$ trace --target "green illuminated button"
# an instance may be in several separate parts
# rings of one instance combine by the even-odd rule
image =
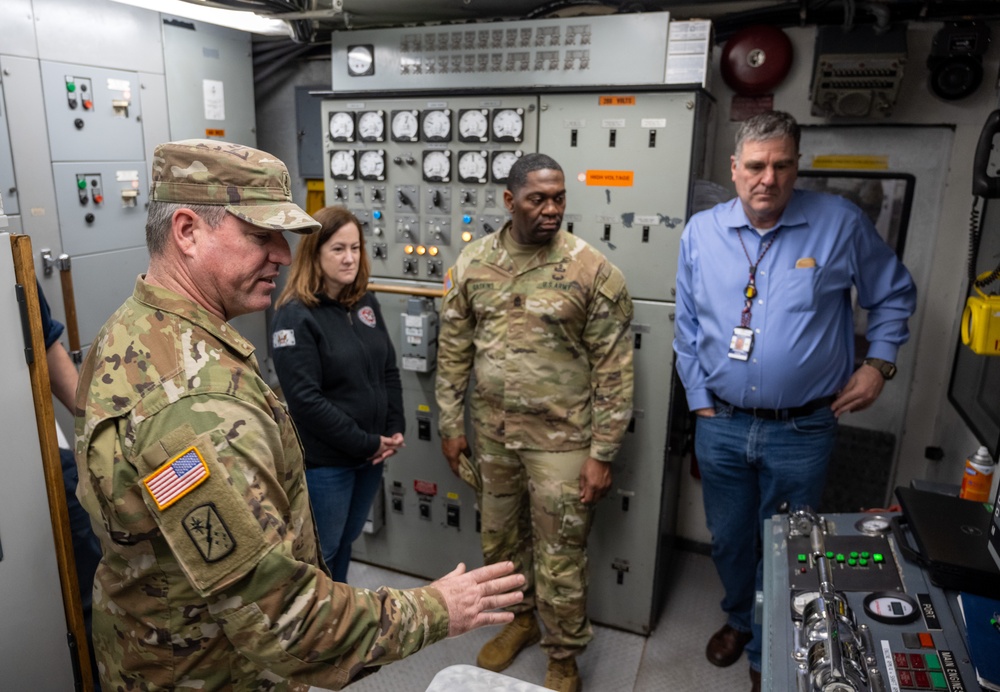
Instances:
[[[76,91],[76,86],[74,82],[66,82],[66,87],[68,92],[72,93]]]
[[[77,181],[78,188],[82,190],[87,188],[87,183],[85,179],[81,178]]]
[[[875,563],[879,563],[884,561],[884,556],[880,553],[875,553],[872,557],[872,558]]]
[[[948,688],[944,675],[940,672],[930,672],[929,675],[933,690],[947,690]]]
[[[803,563],[807,562],[808,559],[806,554],[801,553],[797,555],[797,559],[799,563]]]
[[[853,567],[857,565],[857,559],[853,558],[848,559],[848,565]]]
[[[844,562],[845,560],[845,555],[843,554],[837,554],[835,559],[839,562]]]
[[[859,557],[859,553],[856,551],[851,551],[849,555],[850,555],[851,558],[855,558],[855,559]]]
[[[939,660],[937,655],[933,653],[924,654],[926,664],[926,668],[930,671],[940,671],[942,667]]]
[[[864,558],[860,558],[859,561],[859,565],[863,567],[868,565],[868,560]]]
[[[826,551],[825,555],[827,559],[833,559],[835,555],[836,554],[832,551]]]
[[[868,551],[864,551],[860,553],[860,557],[865,558],[867,558],[866,559],[870,557],[870,553]]]

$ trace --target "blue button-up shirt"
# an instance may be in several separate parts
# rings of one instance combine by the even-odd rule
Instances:
[[[907,320],[915,309],[916,290],[910,275],[859,208],[839,196],[796,190],[777,225],[762,236],[751,227],[738,197],[692,217],[682,235],[677,278],[677,303],[674,348],[678,373],[684,385],[691,410],[713,406],[713,396],[742,408],[793,408],[840,391],[853,372],[855,335],[851,288],[856,287],[858,304],[868,311],[866,336],[869,344],[867,356],[895,362],[898,348],[909,338]],[[752,261],[756,261],[767,242],[778,234],[757,268],[750,326],[755,338],[748,361],[728,358],[733,329],[740,324],[750,264],[741,244],[738,229]],[[816,266],[796,268],[797,260],[812,258]]]

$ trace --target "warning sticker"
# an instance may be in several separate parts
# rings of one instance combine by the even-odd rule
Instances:
[[[634,171],[586,170],[586,185],[591,186],[618,187],[630,187],[634,185]]]

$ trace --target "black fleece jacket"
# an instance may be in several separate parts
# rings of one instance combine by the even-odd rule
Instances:
[[[352,309],[325,296],[318,296],[320,305],[309,309],[296,299],[284,305],[275,314],[272,337],[273,359],[283,393],[303,444],[307,466],[356,466],[364,464],[377,452],[381,435],[388,436],[405,431],[400,377],[394,349],[382,317],[379,304],[372,293],[366,293]]]

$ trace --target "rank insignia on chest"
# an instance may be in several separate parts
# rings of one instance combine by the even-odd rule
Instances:
[[[214,503],[207,503],[192,510],[184,517],[183,525],[188,535],[206,562],[217,562],[231,553],[236,545],[235,540],[216,509]]]
[[[208,478],[210,473],[206,463],[197,448],[192,446],[180,453],[148,476],[143,479],[143,483],[161,512],[189,493]]]

